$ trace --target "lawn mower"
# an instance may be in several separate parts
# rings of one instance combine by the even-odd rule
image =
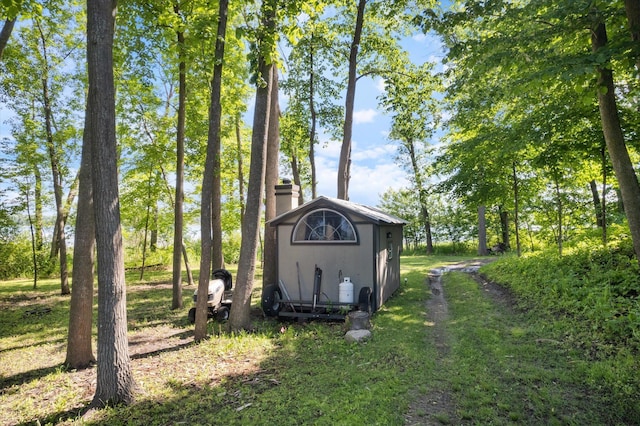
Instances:
[[[233,294],[232,287],[232,277],[231,273],[224,269],[218,269],[213,271],[211,280],[209,280],[207,301],[208,313],[208,318],[215,318],[219,321],[226,321],[229,317]],[[196,312],[196,308],[192,307],[188,313],[188,318],[191,324],[195,323]],[[194,305],[197,302],[198,290],[196,289],[193,296]]]

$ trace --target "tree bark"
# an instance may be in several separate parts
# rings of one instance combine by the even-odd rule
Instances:
[[[214,238],[218,238],[218,245],[221,245],[221,226],[219,221],[220,211],[220,148],[221,94],[222,74],[224,55],[224,40],[226,29],[228,6],[228,0],[220,0],[219,5],[217,36],[214,57],[214,67],[211,88],[209,115],[209,127],[207,149],[201,199],[201,257],[198,286],[198,297],[196,303],[195,340],[199,341],[205,338],[207,334],[207,299],[208,289],[212,264],[212,260],[216,268],[221,267],[221,259],[212,259]],[[218,209],[217,213],[213,211],[214,203]],[[221,248],[215,252],[222,253]]]
[[[345,200],[350,199],[348,194],[350,175],[353,116],[355,101],[355,95],[357,79],[356,73],[357,67],[357,60],[363,25],[364,17],[364,12],[367,0],[359,0],[358,3],[354,35],[350,49],[348,79],[347,85],[345,105],[345,120],[343,130],[343,140],[339,160],[337,182],[337,198]]]
[[[98,274],[98,317],[97,374],[96,391],[91,406],[102,407],[108,404],[129,403],[133,402],[135,384],[130,366],[127,331],[126,290],[124,272],[124,254],[120,221],[120,211],[118,189],[117,151],[115,127],[115,92],[113,72],[113,42],[116,6],[116,0],[87,0],[87,53],[89,84],[88,109],[91,115],[89,137],[92,144],[92,169]]]
[[[237,155],[237,168],[238,190],[239,194],[240,214],[240,223],[242,223],[244,219],[245,206],[244,185],[243,157],[242,152],[242,144],[241,131],[240,118],[236,117],[235,127],[236,131]]]
[[[267,143],[266,163],[265,174],[265,192],[266,196],[265,203],[264,246],[263,253],[263,287],[269,284],[277,284],[276,254],[277,249],[276,238],[276,228],[267,223],[276,216],[275,186],[277,185],[279,176],[279,150],[280,146],[279,133],[279,119],[278,74],[276,70],[272,73],[272,82]]]
[[[6,46],[10,38],[13,29],[15,24],[16,18],[12,19],[7,19],[4,24],[0,33],[0,60],[2,59],[3,53]]]
[[[69,213],[73,205],[75,198],[77,195],[79,179],[79,175],[77,172],[74,180],[69,189],[63,208],[63,218],[62,223],[66,226],[67,221]],[[56,246],[51,252],[54,258],[58,254],[59,248],[58,242],[57,238],[53,238],[52,243],[52,247]],[[53,235],[58,235],[58,227],[59,225],[56,221],[54,228]]]
[[[635,58],[636,70],[640,73],[640,2],[637,0],[624,0],[625,10],[627,18],[632,41],[634,42],[636,50],[634,54]]]
[[[270,43],[275,42],[276,0],[265,0],[262,4],[262,32],[258,46],[258,68],[259,72],[254,113],[250,168],[246,210],[242,227],[242,235],[240,255],[236,283],[228,326],[230,331],[237,331],[249,329],[251,325],[250,316],[250,308],[256,264],[256,256],[259,237],[262,197],[264,190],[265,162],[270,116],[273,79],[272,73],[276,72],[274,61],[269,56],[272,49]]]
[[[510,243],[509,220],[509,212],[499,205],[499,211],[501,230],[501,239],[506,248],[510,248]]]
[[[91,141],[88,136],[91,114],[88,110],[86,114],[82,149],[81,164],[79,174],[79,188],[77,213],[74,240],[74,247],[72,277],[72,288],[70,305],[69,324],[65,365],[73,369],[83,369],[96,362],[92,349],[92,335],[94,275],[95,223],[94,219],[91,167]]]
[[[315,142],[316,138],[317,116],[315,106],[315,89],[314,56],[314,49],[313,33],[310,45],[310,54],[309,59],[310,63],[309,88],[309,106],[311,118],[311,123],[309,135],[309,158],[311,173],[311,198],[314,199],[317,197],[317,174],[315,160]],[[296,173],[294,171],[294,182],[299,188],[303,188],[300,185],[299,172],[298,175],[298,182],[295,182],[295,177]],[[297,162],[294,163],[294,159],[291,159],[297,171]],[[301,197],[302,190],[299,193]]]
[[[482,205],[478,207],[478,255],[482,256],[486,256],[488,254],[486,236],[486,206]]]
[[[615,96],[615,90],[612,69],[601,66],[598,70],[598,101],[604,136],[607,148],[620,189],[625,211],[629,225],[634,250],[638,263],[640,263],[640,186],[626,146],[620,122]],[[606,47],[608,42],[605,23],[598,23],[592,32],[591,38],[593,51],[596,52]]]
[[[215,59],[214,75],[212,80],[212,107],[210,111],[210,121],[209,138],[213,141],[215,153],[214,160],[214,174],[212,200],[212,269],[216,270],[224,267],[224,262],[222,238],[222,223],[221,212],[222,208],[221,169],[221,163],[220,159],[221,153],[221,122],[222,110],[221,99],[222,71],[224,58],[225,40],[227,28],[228,0],[222,0],[219,5],[219,11],[220,17],[218,25],[216,46],[214,55]],[[216,101],[213,100],[215,96]]]
[[[39,251],[43,249],[44,240],[43,237],[43,208],[42,185],[42,176],[38,166],[35,164],[33,168],[34,174],[34,229],[36,245],[36,250]]]
[[[176,180],[174,210],[174,230],[173,253],[172,286],[172,302],[171,309],[179,309],[183,306],[182,297],[182,287],[181,266],[183,245],[184,207],[184,153],[185,133],[186,111],[186,65],[184,57],[184,46],[185,40],[183,31],[177,31],[179,66],[178,105],[176,147]],[[174,13],[180,14],[179,3],[174,4]]]
[[[592,179],[589,183],[592,196],[592,200],[594,208],[594,212],[596,221],[596,225],[601,228],[603,227],[602,212],[602,206],[600,198],[596,181]]]
[[[561,257],[563,254],[564,228],[563,223],[564,219],[563,204],[562,195],[558,176],[554,176],[554,183],[556,194],[556,205],[557,209],[556,212],[557,216],[558,231],[557,238],[558,252]]]
[[[515,161],[512,164],[513,189],[514,199],[514,224],[516,240],[517,256],[520,257],[521,255],[521,244],[519,230],[519,188],[517,175],[517,171]]]
[[[294,184],[298,186],[298,188],[302,188],[301,180],[299,163],[298,158],[295,153],[292,153],[290,162],[292,171],[293,179]],[[298,197],[298,205],[304,204],[304,191],[300,190]]]

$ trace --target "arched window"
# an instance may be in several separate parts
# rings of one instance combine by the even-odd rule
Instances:
[[[321,242],[344,243],[357,243],[357,235],[353,226],[349,220],[341,214],[331,209],[319,209],[311,212],[302,217],[297,223],[294,228],[292,238],[292,242],[297,243],[314,243]]]

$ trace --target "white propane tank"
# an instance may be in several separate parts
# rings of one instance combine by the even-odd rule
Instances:
[[[353,284],[350,279],[350,277],[344,277],[343,282],[339,283],[339,303],[352,304],[354,299],[353,292]]]

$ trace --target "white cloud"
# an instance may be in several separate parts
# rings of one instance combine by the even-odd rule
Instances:
[[[360,110],[354,112],[354,124],[369,123],[373,123],[375,116],[379,114],[375,109],[369,108],[370,109]]]
[[[422,33],[415,33],[411,38],[417,42],[423,42],[425,41],[427,37],[426,34]]]
[[[351,201],[375,207],[379,202],[379,196],[390,188],[408,187],[408,182],[404,171],[393,162],[396,150],[396,146],[392,144],[387,144],[369,147],[365,150],[358,149],[358,143],[354,140],[352,148],[352,155],[351,178],[349,184],[349,197]],[[318,183],[318,194],[330,197],[337,197],[337,176],[338,162],[341,145],[341,141],[331,141],[324,147],[319,147],[316,153],[316,164]]]
[[[382,78],[378,78],[375,82],[376,89],[381,93],[384,93],[386,90],[386,80]]]
[[[397,149],[395,145],[391,144],[384,144],[386,145],[374,146],[370,147],[365,150],[352,149],[352,160],[355,162],[368,161],[373,160],[381,162],[394,162],[395,153]]]

